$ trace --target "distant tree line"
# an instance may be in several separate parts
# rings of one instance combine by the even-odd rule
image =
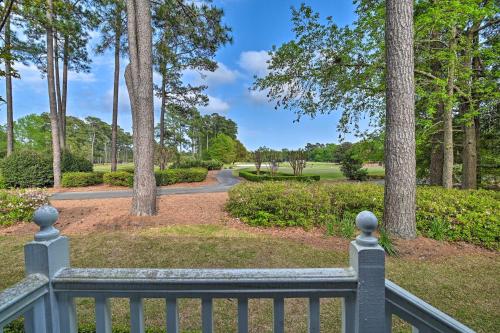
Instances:
[[[75,155],[86,159],[94,163],[111,163],[111,145],[112,129],[111,125],[96,117],[89,116],[83,119],[67,115],[66,120],[67,125],[66,144],[66,149]],[[15,150],[33,150],[45,154],[52,154],[51,135],[50,119],[47,113],[40,114],[29,114],[14,121],[15,146]],[[122,163],[131,162],[133,159],[132,144],[132,135],[119,127],[117,129],[117,160]],[[7,144],[5,126],[0,127],[0,157],[4,157],[6,153],[6,149]]]

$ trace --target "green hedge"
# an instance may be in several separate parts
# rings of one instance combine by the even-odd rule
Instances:
[[[62,177],[62,187],[82,187],[95,185],[103,183],[103,178],[104,172],[65,172]]]
[[[242,183],[230,189],[227,209],[233,215],[252,225],[273,226],[296,226],[327,225],[333,219],[339,219],[356,214],[363,210],[373,211],[381,220],[383,211],[383,187],[375,184],[367,183],[314,184],[290,182],[265,182],[261,183]],[[417,188],[417,230],[424,236],[440,240],[457,241],[464,241],[492,249],[500,250],[500,193],[494,191],[447,189],[437,187],[423,186]]]
[[[52,159],[35,151],[25,150],[13,152],[13,154],[3,160],[1,170],[5,187],[25,188],[32,187],[47,187],[53,185],[53,172]]]
[[[296,176],[288,174],[281,173],[277,173],[275,176],[271,176],[268,172],[261,171],[259,175],[254,171],[241,170],[239,173],[239,176],[247,180],[255,182],[268,181],[287,181],[291,180],[298,181],[306,181],[304,182],[313,181],[320,181],[320,175],[308,175]]]
[[[118,171],[114,172],[108,172],[104,173],[103,178],[103,183],[106,184],[116,186],[126,186],[131,187],[133,186],[133,182],[134,176],[132,173],[125,171]]]
[[[24,190],[0,190],[0,225],[10,225],[14,223],[24,221],[29,222],[31,221],[34,210],[43,205],[48,203],[48,196],[46,192],[40,189],[28,189]]]
[[[156,182],[158,186],[170,185],[172,184],[184,182],[200,182],[206,179],[208,171],[206,168],[189,168],[185,169],[168,169],[161,171],[156,171],[155,174]]]
[[[171,167],[176,169],[183,168],[193,168],[198,167],[205,168],[209,170],[218,170],[222,169],[223,165],[223,162],[216,160],[209,160],[189,159],[183,159],[178,163],[176,163]]]

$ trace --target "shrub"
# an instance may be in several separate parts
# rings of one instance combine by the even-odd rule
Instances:
[[[105,184],[117,186],[125,186],[132,187],[133,185],[134,175],[131,173],[124,171],[118,171],[114,172],[110,172],[104,173],[103,178],[104,185]]]
[[[267,181],[271,180],[272,181],[286,181],[291,180],[308,182],[309,181],[319,181],[321,176],[317,175],[297,176],[282,173],[278,173],[274,176],[273,176],[267,172],[260,171],[258,175],[256,171],[241,170],[239,173],[239,176],[247,180],[255,182]]]
[[[48,197],[46,192],[40,189],[28,189],[24,190],[0,190],[0,225],[10,225],[16,222],[25,221],[30,222],[32,218],[34,210],[43,205],[48,203]]]
[[[345,217],[352,216],[364,210],[371,210],[381,220],[383,212],[383,186],[368,183],[320,184],[285,182],[264,182],[262,183],[245,183],[237,185],[229,192],[228,211],[235,216],[252,225],[270,226],[274,225],[283,226],[295,225],[302,226],[333,224],[327,228],[329,233],[348,234],[349,225],[341,222]],[[451,241],[465,241],[492,249],[500,249],[500,194],[494,191],[446,189],[438,187],[423,186],[417,188],[417,231],[427,237]],[[315,198],[315,205],[310,207],[307,203],[310,198]]]
[[[129,172],[128,173],[134,174],[135,170],[135,167],[133,166],[124,166],[119,169],[119,171]]]
[[[188,168],[186,169],[169,169],[161,171],[156,171],[155,174],[156,180],[156,184],[159,186],[169,185],[182,182],[200,182],[206,179],[207,174],[208,170],[204,168]]]
[[[103,172],[68,172],[63,174],[62,179],[62,187],[82,187],[94,185],[103,183]]]
[[[205,168],[209,170],[218,170],[222,169],[223,165],[223,163],[217,160],[202,160],[190,158],[184,158],[178,163],[176,163],[171,167],[176,169],[181,168],[194,168],[198,167]]]
[[[4,181],[6,187],[18,187],[22,188],[33,187],[45,187],[53,185],[53,178],[52,159],[34,151],[24,150],[22,151],[17,151],[4,159],[1,170]]]
[[[68,172],[93,172],[93,165],[88,159],[78,156],[74,155],[66,150],[62,155],[61,160],[61,170],[63,173]]]
[[[252,225],[263,226],[293,226],[310,227],[315,224],[323,224],[329,217],[328,215],[331,209],[328,194],[320,184],[312,184],[297,182],[263,182],[261,183],[243,183],[232,188],[229,193],[229,200],[227,204],[227,210],[233,215]]]

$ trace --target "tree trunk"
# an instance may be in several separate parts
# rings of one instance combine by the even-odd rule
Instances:
[[[134,176],[134,187],[131,214],[139,216],[150,216],[156,214],[156,183],[154,173],[154,122],[153,89],[152,46],[152,34],[150,4],[150,0],[127,0],[128,31],[130,62],[125,71],[125,77],[131,105],[133,122],[134,158],[135,171]]]
[[[473,118],[464,125],[464,136],[463,141],[462,162],[463,163],[462,170],[462,189],[477,189],[477,165],[476,142],[476,131],[475,124]],[[468,109],[470,103],[466,103],[464,107]]]
[[[454,25],[451,30],[450,43],[449,41],[451,55],[448,66],[447,91],[447,98],[443,115],[443,143],[444,147],[443,176],[443,188],[453,188],[453,167],[454,163],[453,146],[453,120],[454,92],[455,71],[456,63],[456,28]]]
[[[63,53],[63,68],[62,91],[62,100],[60,113],[61,129],[61,134],[60,132],[62,143],[63,143],[62,148],[66,147],[66,118],[67,102],[68,80],[69,58],[69,40],[67,35],[64,40]]]
[[[117,122],[118,116],[118,108],[119,86],[120,60],[120,51],[121,31],[120,12],[117,4],[117,9],[115,27],[115,35],[114,74],[113,100],[112,123],[111,162],[111,171],[117,171],[117,138],[118,126]]]
[[[59,138],[61,151],[65,149],[65,146],[63,138],[63,132],[64,132],[62,127],[63,123],[62,108],[62,98],[60,80],[59,57],[59,49],[57,37],[57,32],[54,32],[54,54],[55,84],[57,104],[57,110],[59,130]]]
[[[432,135],[431,142],[431,153],[430,160],[429,175],[430,185],[438,186],[442,186],[443,164],[443,137],[442,126],[438,126],[437,132]],[[438,103],[436,113],[434,117],[434,124],[442,123],[443,111],[444,106],[443,103]]]
[[[386,62],[387,66],[386,109],[385,169],[386,167],[384,206],[384,226],[390,235],[407,239],[416,238],[415,206],[416,196],[416,171],[415,138],[414,87],[413,21],[413,0],[386,0]]]
[[[161,90],[162,94],[161,99],[160,123],[160,136],[159,140],[161,149],[165,148],[165,110],[166,96],[165,92],[166,86],[166,80],[165,73],[163,73],[162,76],[162,81]],[[160,160],[160,170],[164,170],[166,168],[165,161],[162,157]]]
[[[6,100],[7,126],[6,130],[7,138],[7,156],[11,155],[14,150],[14,132],[13,109],[12,82],[12,78],[11,71],[12,73],[11,62],[11,39],[10,18],[8,17],[5,24],[5,53],[6,51],[5,64]]]
[[[59,135],[59,122],[57,110],[54,76],[54,36],[52,27],[53,15],[53,0],[47,0],[48,7],[46,13],[48,22],[46,30],[47,46],[47,74],[48,92],[50,111],[50,117],[52,141],[53,161],[54,185],[55,189],[61,187],[61,151]]]

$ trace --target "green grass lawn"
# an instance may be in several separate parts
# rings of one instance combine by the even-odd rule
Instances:
[[[322,180],[341,180],[345,178],[340,169],[340,165],[332,163],[312,162],[307,162],[307,165],[303,172],[304,175],[320,175]],[[384,167],[368,167],[368,175],[384,175]],[[279,168],[279,172],[293,174],[292,168],[286,163],[281,163]],[[247,166],[252,163],[247,163],[242,168],[250,170],[255,170],[255,166]],[[264,165],[261,170],[268,170]],[[237,169],[238,165],[235,166]]]
[[[348,266],[348,250],[337,252],[275,237],[241,231],[230,227],[209,225],[197,225],[183,226],[179,225],[135,231],[99,233],[71,236],[71,258],[73,267],[143,267],[166,268],[234,268],[281,267],[337,267]],[[430,260],[424,260],[388,257],[387,270],[388,278],[479,332],[500,332],[500,289],[498,285],[500,265],[496,254],[486,255],[473,253]],[[20,280],[23,276],[23,245],[33,238],[26,236],[1,236],[0,241],[0,289],[4,288]],[[253,332],[270,332],[272,328],[272,300],[251,300],[250,305],[250,322]],[[215,332],[236,332],[236,300],[224,299],[215,301]],[[307,327],[307,302],[302,299],[291,299],[286,301],[286,322],[287,332],[305,332]],[[199,300],[182,300],[180,304],[181,332],[199,332],[200,323]],[[340,332],[340,301],[324,299],[321,308],[322,332]],[[161,329],[165,321],[164,300],[146,300],[145,305],[146,326]],[[126,326],[129,319],[127,300],[113,300],[113,323],[117,328]],[[78,304],[78,313],[81,326],[94,325],[93,299],[79,299]],[[394,332],[410,332],[409,327],[397,320]]]

